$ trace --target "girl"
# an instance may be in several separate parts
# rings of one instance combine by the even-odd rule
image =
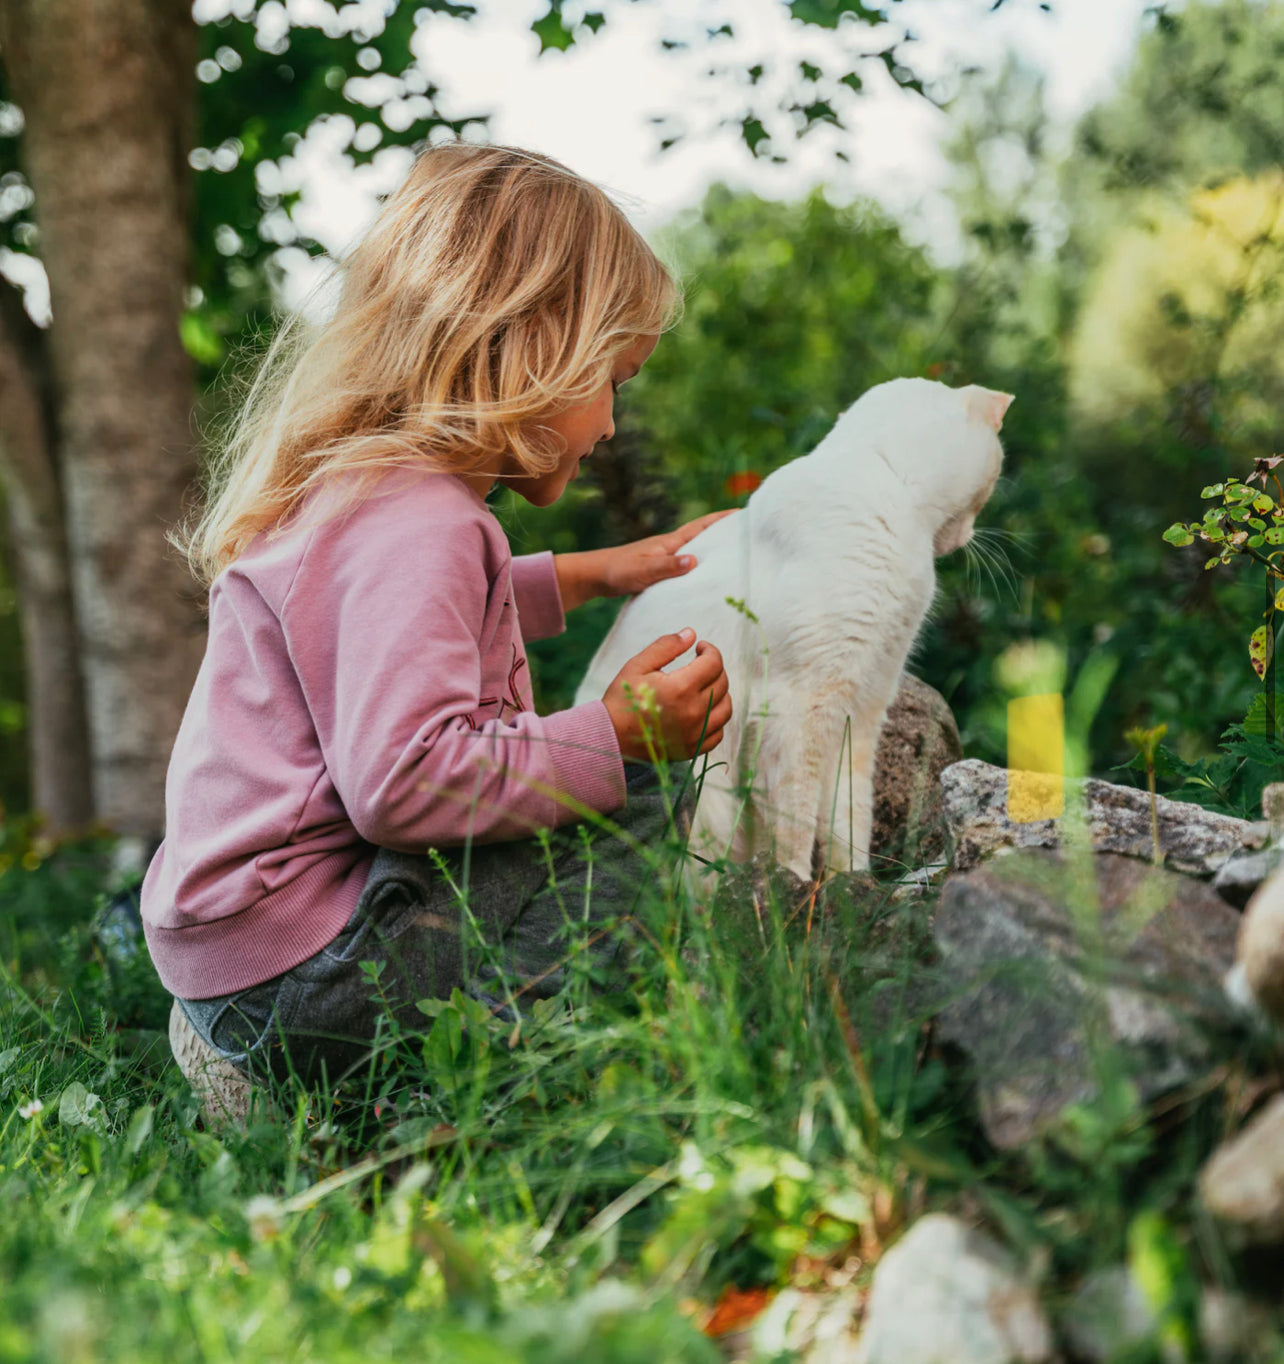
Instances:
[[[210,591],[208,648],[168,768],[166,838],[149,869],[141,900],[149,951],[176,1003],[170,1037],[191,1079],[216,1058],[246,1072],[281,1063],[334,1080],[369,1053],[384,1018],[423,1024],[414,1002],[463,988],[505,1010],[563,983],[565,904],[585,905],[588,871],[576,838],[533,839],[595,813],[614,815],[635,847],[663,831],[665,807],[651,768],[626,773],[624,760],[687,759],[716,745],[732,711],[720,653],[705,641],[685,668],[661,671],[691,646],[690,629],[658,639],[622,670],[602,700],[541,718],[532,709],[523,641],[561,632],[566,611],[594,597],[630,594],[695,566],[682,549],[713,517],[617,550],[515,559],[483,498],[501,480],[537,507],[556,502],[596,443],[613,435],[612,397],[643,365],[677,308],[676,286],[607,195],[551,159],[510,148],[454,144],[426,151],[346,263],[336,313],[310,337],[295,324],[275,344],[232,437],[214,498],[183,546]],[[617,840],[594,854],[589,928],[626,914],[642,868]],[[460,931],[463,912],[483,931],[484,961],[470,963]],[[595,966],[610,965],[620,934],[593,934]],[[378,963],[377,992],[360,963]]]

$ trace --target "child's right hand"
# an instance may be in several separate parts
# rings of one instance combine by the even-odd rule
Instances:
[[[727,676],[719,649],[706,641],[698,642],[694,661],[668,674],[661,670],[691,647],[696,632],[689,629],[659,638],[625,665],[602,697],[617,735],[622,756],[647,761],[661,757],[671,760],[686,760],[713,750],[733,712]]]

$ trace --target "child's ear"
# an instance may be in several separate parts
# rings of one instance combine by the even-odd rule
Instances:
[[[967,389],[968,412],[972,418],[989,426],[997,433],[1001,428],[1005,415],[1015,396],[973,385]]]

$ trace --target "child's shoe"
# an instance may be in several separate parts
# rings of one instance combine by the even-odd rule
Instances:
[[[214,1127],[230,1123],[242,1127],[246,1125],[256,1092],[261,1105],[265,1096],[243,1072],[223,1057],[196,1032],[180,1005],[176,1000],[172,1007],[169,1025],[169,1040],[174,1059],[200,1101],[206,1122]]]

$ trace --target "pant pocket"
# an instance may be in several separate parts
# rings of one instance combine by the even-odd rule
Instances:
[[[414,889],[397,883],[388,883],[378,889],[371,901],[367,903],[364,896],[348,926],[316,955],[334,963],[351,963],[369,957],[377,960],[383,955],[382,946],[397,939],[424,911],[424,906]]]

